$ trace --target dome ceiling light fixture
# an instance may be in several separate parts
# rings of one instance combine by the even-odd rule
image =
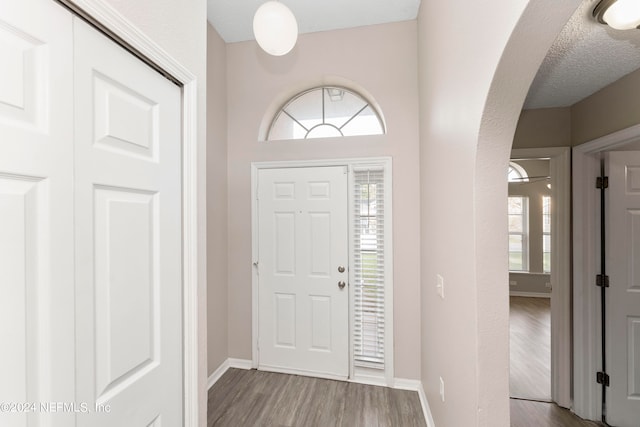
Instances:
[[[267,53],[274,56],[281,56],[287,54],[296,44],[298,33],[298,27],[295,16],[287,6],[278,1],[271,1],[266,2],[259,7],[254,15],[253,24],[254,35],[259,46]]]
[[[640,27],[640,1],[636,0],[601,0],[596,6],[593,12],[593,16],[601,23],[609,26],[615,29],[621,30],[634,29]]]

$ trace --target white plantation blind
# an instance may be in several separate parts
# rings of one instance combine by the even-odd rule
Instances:
[[[354,170],[354,222],[353,234],[354,266],[354,364],[358,366],[385,369],[385,274],[384,243],[385,239],[384,196],[384,168]]]

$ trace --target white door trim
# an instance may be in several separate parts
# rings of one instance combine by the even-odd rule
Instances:
[[[204,164],[199,164],[198,158],[205,159],[205,144],[198,144],[197,125],[197,90],[198,84],[196,76],[112,7],[104,0],[56,0],[76,12],[82,12],[124,41],[182,84],[182,145],[183,243],[183,301],[184,427],[194,427],[206,424],[206,385],[207,381],[206,368],[206,298],[205,245],[202,239],[206,237],[204,220],[198,220],[204,217],[205,201],[205,175]]]
[[[600,170],[599,153],[616,148],[640,139],[640,125],[634,125],[582,144],[573,148],[573,202],[574,292],[573,316],[574,325],[574,410],[576,414],[585,419],[597,420],[601,419],[601,390],[595,379],[596,372],[600,370],[601,365],[600,344],[601,329],[600,324],[599,288],[595,285],[595,276],[599,270],[595,263],[599,253],[599,242],[597,237],[599,226],[599,198],[594,184]]]
[[[554,148],[514,149],[511,154],[511,159],[544,158],[548,157],[550,161],[550,174],[554,207],[556,214],[552,218],[551,256],[552,262],[551,281],[552,285],[551,308],[551,391],[552,400],[562,407],[571,407],[571,250],[570,246],[571,242],[570,234],[571,230],[571,206],[570,202],[571,192],[571,152],[569,147]]]
[[[317,160],[251,162],[251,204],[252,240],[252,368],[257,369],[259,359],[258,350],[259,329],[258,302],[258,285],[259,281],[257,265],[258,255],[258,210],[256,205],[259,171],[260,169],[334,166],[347,166],[349,170],[349,203],[351,203],[351,180],[354,166],[383,165],[385,170],[385,181],[387,185],[386,196],[389,202],[384,204],[389,208],[385,213],[385,220],[386,224],[392,224],[392,187],[391,183],[392,169],[392,159],[388,157],[377,157],[373,158],[360,158]],[[383,381],[388,387],[393,387],[394,381],[393,309],[393,237],[392,226],[386,229],[385,256],[386,263],[385,268],[387,288],[385,294],[386,309],[385,316],[385,372]],[[356,377],[363,381],[375,382],[380,385],[380,379],[373,376],[368,376],[366,371],[357,372],[353,364],[352,350],[350,350],[349,374],[350,380]],[[353,330],[351,324],[349,330],[350,349],[352,345]],[[352,212],[349,208],[349,228],[351,237]],[[350,286],[350,308],[352,298]],[[299,372],[285,372],[299,374]]]

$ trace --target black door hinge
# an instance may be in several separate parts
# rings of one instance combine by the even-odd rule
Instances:
[[[610,386],[610,379],[609,375],[603,372],[597,372],[597,382],[598,384],[602,384],[608,387]]]
[[[608,288],[609,286],[609,276],[605,275],[597,275],[596,278],[596,285],[599,287],[603,287]]]
[[[608,179],[608,177],[597,177],[596,188],[599,189],[608,188],[609,184]]]

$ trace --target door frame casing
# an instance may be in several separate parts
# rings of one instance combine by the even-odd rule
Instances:
[[[182,154],[181,174],[182,180],[182,290],[183,301],[182,308],[183,332],[183,411],[185,427],[195,427],[206,424],[207,377],[206,372],[206,275],[206,246],[201,240],[206,236],[204,219],[205,199],[205,175],[204,164],[199,159],[205,159],[206,144],[198,142],[197,102],[198,84],[197,77],[153,40],[146,35],[104,0],[55,0],[76,14],[90,19],[100,32],[108,32],[127,45],[126,49],[132,48],[171,77],[182,86],[181,148]]]
[[[602,414],[601,401],[601,387],[596,381],[596,373],[601,369],[600,339],[601,335],[599,294],[600,290],[594,282],[598,273],[597,262],[600,251],[599,233],[600,221],[600,198],[595,186],[596,179],[600,174],[600,153],[640,140],[640,125],[635,125],[573,147],[573,196],[574,296],[573,314],[574,326],[574,412],[582,418],[594,420],[599,420]]]
[[[353,214],[352,197],[353,167],[359,168],[369,166],[383,166],[385,175],[385,222],[390,225],[385,230],[385,363],[384,376],[368,375],[366,370],[357,369],[353,362],[353,313],[351,309],[354,289],[349,285],[349,376],[348,381],[380,385],[394,386],[393,301],[393,242],[392,193],[392,157],[372,157],[370,158],[357,158],[316,160],[251,162],[251,173],[252,271],[252,368],[257,369],[259,364],[259,278],[257,266],[259,258],[258,250],[259,236],[258,230],[259,216],[257,201],[259,177],[259,170],[264,169],[343,166],[348,168],[348,217],[349,245],[352,240],[352,222]],[[349,262],[352,266],[353,258],[351,247],[349,247]],[[353,283],[353,271],[349,269],[349,282]],[[300,371],[294,373],[300,375]]]
[[[552,148],[512,149],[511,160],[538,158],[550,158],[550,178],[553,198],[553,206],[551,248],[551,281],[552,285],[551,310],[551,392],[552,400],[562,407],[570,408],[571,404],[571,240],[571,149],[567,147],[550,147]]]

